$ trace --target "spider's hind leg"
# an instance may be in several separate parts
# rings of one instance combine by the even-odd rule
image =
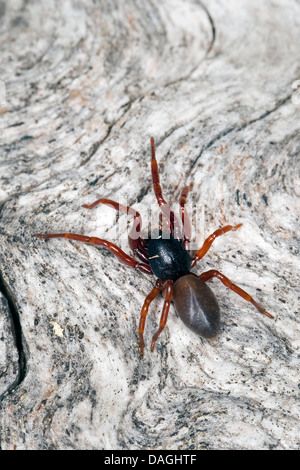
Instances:
[[[217,277],[224,285],[247,301],[248,301],[254,305],[259,312],[263,314],[272,319],[275,318],[269,313],[254,300],[251,296],[251,295],[246,292],[227,278],[227,277],[218,271],[216,270],[210,270],[203,273],[198,277],[205,282],[214,277]]]

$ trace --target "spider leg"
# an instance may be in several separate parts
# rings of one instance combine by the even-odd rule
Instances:
[[[186,186],[182,189],[181,194],[179,200],[180,210],[180,214],[182,222],[183,228],[183,237],[182,242],[184,247],[188,247],[192,234],[192,228],[189,216],[185,207],[185,205],[187,201],[187,197],[189,193],[193,186],[193,184]]]
[[[170,231],[171,235],[175,238],[179,240],[181,239],[181,232],[178,220],[175,216],[174,211],[171,211],[170,207],[165,200],[162,195],[162,191],[160,183],[158,168],[155,152],[155,146],[154,139],[152,136],[150,140],[151,144],[151,168],[153,187],[156,198],[159,206],[165,218],[169,222],[170,226]]]
[[[121,250],[118,246],[111,242],[96,237],[92,237],[70,233],[58,233],[56,234],[36,234],[37,237],[46,239],[51,238],[65,238],[82,242],[88,243],[99,246],[103,246],[111,252],[121,261],[128,266],[138,269],[143,272],[149,274],[153,274],[149,264],[141,263],[138,262],[133,258]]]
[[[161,315],[159,327],[152,339],[151,346],[151,351],[153,352],[158,337],[165,327],[167,322],[168,315],[171,303],[173,296],[173,282],[172,280],[168,280],[164,283],[163,288],[163,294],[165,301],[164,300],[163,310]]]
[[[142,224],[141,214],[130,206],[126,206],[106,198],[100,198],[90,205],[86,204],[82,206],[88,209],[92,209],[99,204],[104,204],[114,208],[116,210],[121,212],[125,214],[134,216],[134,219],[132,227],[128,236],[129,246],[137,256],[145,262],[147,262],[148,258],[147,250],[145,246],[144,242],[140,235]]]
[[[205,282],[214,277],[216,277],[227,287],[233,291],[247,301],[251,303],[256,307],[259,312],[265,315],[270,318],[274,318],[273,316],[264,309],[246,292],[235,284],[230,281],[227,277],[218,271],[216,270],[210,270],[203,273],[199,276],[200,279]]]
[[[143,357],[144,351],[144,340],[143,335],[145,327],[146,316],[147,316],[150,304],[157,296],[159,293],[163,285],[163,282],[159,279],[158,278],[155,285],[153,288],[146,298],[143,305],[140,316],[139,328],[140,346],[140,353]]]
[[[192,261],[191,266],[192,267],[194,267],[199,260],[207,253],[213,242],[216,238],[224,234],[229,231],[234,231],[238,229],[243,224],[239,224],[235,226],[228,225],[218,229],[209,236],[207,237],[202,246],[197,252]]]

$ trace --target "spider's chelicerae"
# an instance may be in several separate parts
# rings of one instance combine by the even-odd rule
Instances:
[[[159,326],[152,339],[151,352],[161,332],[165,328],[170,307],[172,300],[179,316],[186,325],[202,337],[209,338],[216,336],[220,328],[220,315],[219,308],[215,295],[205,282],[216,277],[227,287],[251,303],[263,314],[270,318],[274,317],[264,309],[245,291],[233,283],[224,275],[215,269],[204,272],[198,276],[190,271],[207,252],[215,239],[229,231],[238,229],[242,224],[234,226],[228,225],[218,229],[207,238],[201,247],[192,258],[188,249],[191,236],[191,226],[185,205],[191,186],[184,187],[179,198],[180,214],[180,221],[175,215],[163,197],[161,188],[155,151],[154,140],[151,136],[151,167],[154,192],[160,209],[160,231],[156,238],[143,239],[141,235],[142,220],[140,215],[135,209],[104,198],[99,199],[90,205],[82,206],[91,209],[100,204],[105,204],[117,210],[134,217],[132,228],[128,236],[130,248],[140,260],[139,262],[124,252],[115,244],[103,239],[70,233],[40,234],[35,235],[40,238],[55,238],[62,237],[105,247],[124,263],[129,266],[157,277],[155,285],[144,301],[140,316],[139,328],[140,346],[141,356],[144,352],[144,331],[146,318],[150,304],[162,290],[164,303]]]

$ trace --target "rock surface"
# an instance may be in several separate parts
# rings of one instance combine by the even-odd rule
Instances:
[[[291,0],[269,2],[203,1],[168,0],[163,2],[54,1],[45,2],[13,0],[0,3],[1,58],[0,251],[1,292],[0,303],[0,347],[1,449],[298,449],[300,444],[299,313],[299,161],[300,103],[298,86],[300,75],[300,4]],[[218,238],[195,272],[217,268],[251,294],[276,318],[272,321],[216,280],[209,283],[218,297],[222,313],[222,332],[215,341],[202,340],[184,326],[171,307],[168,323],[152,354],[148,346],[156,330],[162,306],[161,297],[152,304],[146,326],[144,359],[138,354],[138,317],[144,298],[153,286],[154,278],[127,268],[104,249],[62,239],[45,241],[33,236],[38,232],[72,232],[98,236],[114,242],[128,252],[127,235],[130,220],[105,206],[88,211],[81,206],[103,196],[131,205],[142,213],[145,228],[153,210],[159,217],[151,185],[149,136],[155,136],[164,196],[174,207],[184,184],[194,182],[188,205],[192,217],[194,233],[192,249],[200,246],[206,236],[222,225],[244,223],[240,229]]]

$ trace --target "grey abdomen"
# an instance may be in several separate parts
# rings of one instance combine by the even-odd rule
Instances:
[[[186,325],[201,336],[207,338],[212,338],[218,334],[220,327],[220,312],[218,303],[214,294],[210,288],[200,279],[196,275],[189,274],[179,278],[174,284],[173,299],[176,310],[179,316]]]

